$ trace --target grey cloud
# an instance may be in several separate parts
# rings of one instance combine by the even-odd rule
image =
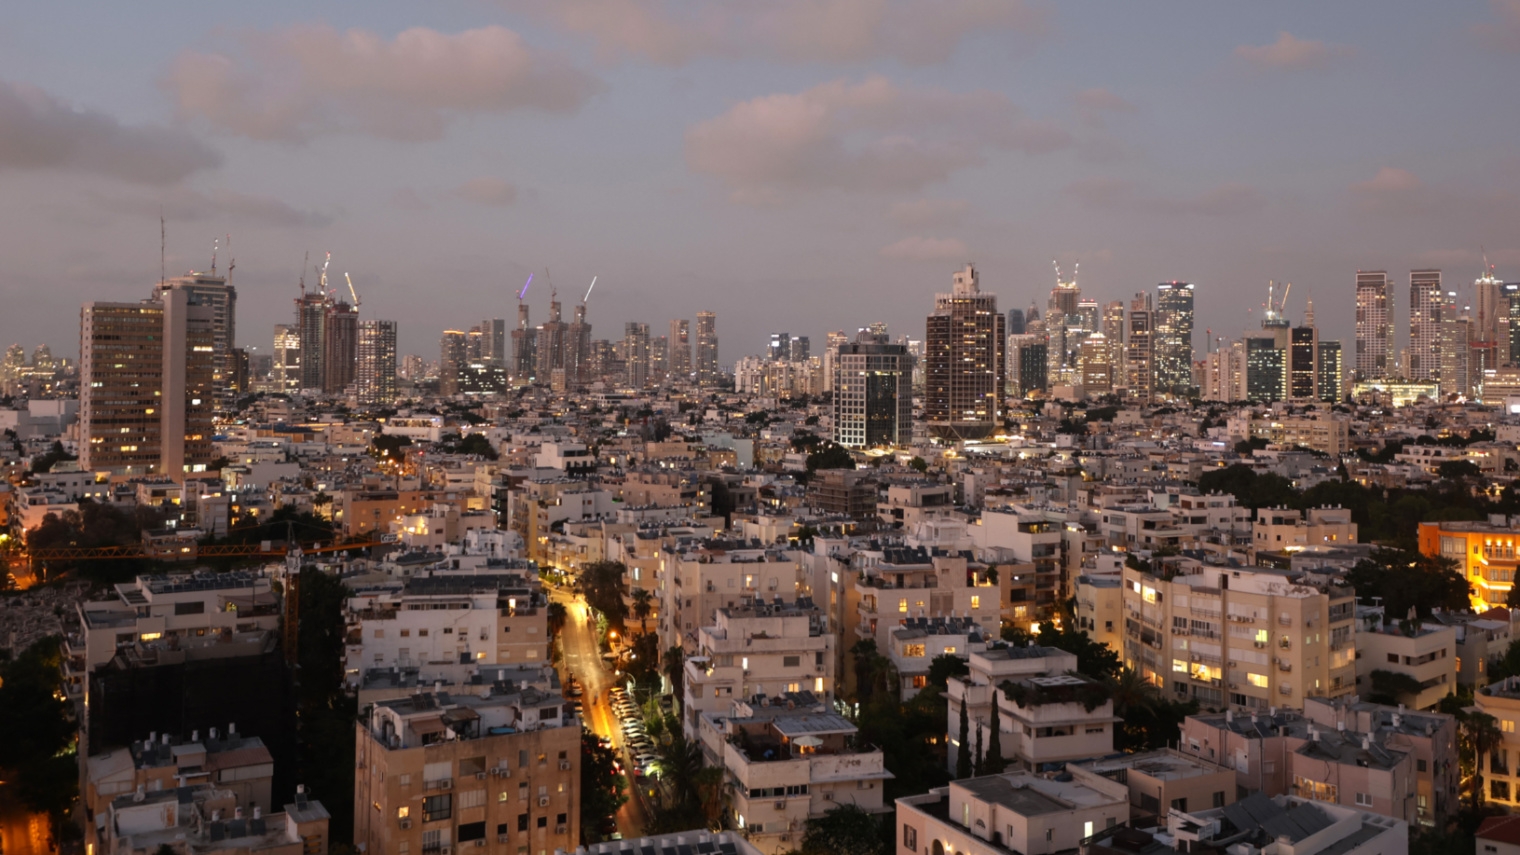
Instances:
[[[36,170],[47,169],[88,173],[142,184],[169,184],[198,171],[216,166],[222,161],[218,152],[181,130],[151,126],[128,126],[101,112],[72,108],[33,86],[0,81],[0,169]]]
[[[965,261],[970,253],[965,241],[953,238],[939,238],[912,236],[895,242],[883,248],[880,252],[881,256],[890,260],[923,262],[924,261]]]
[[[1249,185],[1238,183],[1224,183],[1196,196],[1168,197],[1148,192],[1131,181],[1107,178],[1095,178],[1073,183],[1066,188],[1067,193],[1088,207],[1123,211],[1161,213],[1180,216],[1231,216],[1254,212],[1264,207],[1267,201],[1259,190]]]
[[[1077,93],[1075,100],[1078,106],[1086,110],[1129,112],[1134,111],[1134,105],[1109,90],[1102,88],[1090,88]]]
[[[693,170],[717,176],[730,186],[738,200],[766,200],[785,190],[829,188],[851,191],[913,191],[946,178],[958,170],[982,164],[993,151],[1015,151],[1038,155],[1072,145],[1072,135],[1056,125],[1027,119],[1001,94],[989,92],[955,93],[940,89],[900,87],[877,75],[858,83],[835,80],[798,93],[779,93],[736,104],[725,113],[688,128],[685,142],[687,163]]]
[[[513,184],[497,177],[484,176],[471,179],[454,190],[455,195],[462,199],[479,204],[494,206],[507,206],[515,202],[518,196],[518,188]]]
[[[1490,48],[1508,52],[1520,52],[1520,0],[1490,0],[1495,17],[1494,21],[1481,23],[1474,26],[1473,31],[1481,43]]]
[[[1275,42],[1265,45],[1242,45],[1235,49],[1235,56],[1255,67],[1272,70],[1299,70],[1320,69],[1326,67],[1336,60],[1352,56],[1355,51],[1349,46],[1314,40],[1300,39],[1283,30]]]
[[[901,226],[916,228],[920,227],[956,225],[963,221],[969,211],[970,206],[966,200],[952,199],[923,198],[894,203],[887,213],[888,219]]]
[[[246,35],[231,53],[184,52],[174,62],[162,81],[183,115],[203,118],[222,130],[256,139],[302,141],[324,133],[350,131],[403,140],[436,139],[457,116],[531,109],[549,112],[573,112],[602,87],[600,83],[559,57],[530,48],[516,32],[495,25],[452,34],[421,27],[408,29],[388,40],[370,31],[310,25]]]
[[[238,225],[278,228],[315,228],[330,225],[334,219],[329,215],[299,209],[271,196],[243,193],[227,189],[203,191],[180,187],[156,195],[98,196],[95,202],[103,208],[125,214],[156,217],[161,214],[171,221],[212,221]]]
[[[947,60],[965,39],[981,32],[1038,34],[1048,25],[1048,13],[1022,0],[939,0],[930,4],[916,0],[782,0],[719,4],[669,0],[532,0],[511,5],[529,8],[564,29],[591,37],[604,60],[630,56],[665,65],[680,65],[700,57],[758,57],[813,62],[855,62],[890,59],[914,66]]]

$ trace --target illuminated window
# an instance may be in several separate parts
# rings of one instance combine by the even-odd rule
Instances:
[[[1259,688],[1264,688],[1268,687],[1268,678],[1264,675],[1249,673],[1247,675],[1248,682],[1252,685]]]
[[[1157,600],[1156,593],[1156,589],[1147,586],[1142,589],[1143,600],[1147,603],[1155,603]]]
[[[971,602],[971,609],[980,609],[980,595],[974,595],[970,598]]]
[[[905,644],[903,647],[903,656],[911,658],[920,658],[926,655],[925,644]]]
[[[404,819],[408,818],[410,809],[409,806],[401,806],[397,808],[397,819]]]
[[[908,602],[906,598],[902,598],[899,602],[899,606],[898,609],[900,613],[906,613],[908,610]]]
[[[1174,659],[1172,665],[1172,671],[1180,673],[1186,673],[1189,669],[1187,661]]]

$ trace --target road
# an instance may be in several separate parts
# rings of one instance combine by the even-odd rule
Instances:
[[[622,729],[608,702],[608,692],[615,681],[602,659],[595,637],[595,626],[584,603],[567,591],[551,589],[551,599],[566,605],[566,623],[561,637],[564,669],[578,678],[584,688],[582,716],[589,730],[599,735],[609,737],[619,752],[628,775],[630,789],[636,786],[636,780],[632,777],[629,757],[625,749]],[[618,829],[625,839],[640,837],[650,822],[642,799],[630,791],[630,798],[617,815]]]
[[[49,825],[46,815],[29,813],[15,798],[11,787],[0,785],[0,848],[7,855],[46,855],[54,850],[49,849]]]

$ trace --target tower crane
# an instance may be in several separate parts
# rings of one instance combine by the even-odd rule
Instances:
[[[589,297],[596,283],[598,277],[594,276],[582,302],[583,305],[589,301]]]
[[[344,276],[356,309],[362,305],[360,299],[358,297],[349,274],[345,271]]]

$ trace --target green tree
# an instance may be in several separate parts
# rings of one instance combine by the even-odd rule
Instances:
[[[1471,794],[1473,810],[1477,810],[1485,796],[1485,782],[1482,775],[1476,771],[1479,766],[1478,759],[1490,752],[1492,748],[1502,740],[1502,735],[1496,718],[1489,714],[1473,711],[1467,713],[1463,720],[1459,722],[1459,736],[1464,745],[1464,753],[1473,759],[1473,769]]]
[[[1367,697],[1368,702],[1394,705],[1413,700],[1421,691],[1420,681],[1407,674],[1378,669],[1371,672],[1371,694]]]
[[[916,470],[922,474],[927,472],[928,468],[928,463],[921,457],[915,455],[909,462],[909,467]]]
[[[631,610],[634,617],[640,621],[641,632],[647,632],[647,621],[653,610],[653,593],[648,589],[640,587],[633,589],[631,594],[632,604]]]
[[[678,699],[683,697],[684,691],[684,650],[681,645],[677,644],[666,650],[662,657],[662,665],[667,679],[671,685],[673,696]]]
[[[948,690],[948,678],[969,675],[969,668],[965,660],[954,654],[943,654],[931,660],[927,676],[927,682],[937,687],[942,691]]]
[[[855,469],[856,465],[853,457],[847,449],[837,443],[827,442],[817,450],[809,454],[806,459],[807,470],[810,474],[820,469]]]
[[[299,616],[296,681],[297,776],[331,813],[330,838],[340,841],[352,840],[355,749],[356,699],[347,693],[342,679],[346,630],[344,612],[349,591],[340,579],[309,566],[302,568],[298,577]]]
[[[1427,556],[1417,551],[1384,548],[1375,550],[1368,558],[1358,562],[1345,576],[1347,582],[1355,588],[1358,598],[1381,597],[1387,614],[1394,619],[1403,620],[1412,608],[1420,618],[1430,617],[1432,607],[1459,611],[1469,607],[1471,587],[1451,559]]]
[[[1444,461],[1437,467],[1437,473],[1441,478],[1450,479],[1456,479],[1481,476],[1482,472],[1478,465],[1469,460],[1462,459]]]
[[[627,567],[621,562],[603,560],[589,563],[583,567],[580,576],[580,586],[588,606],[603,614],[610,625],[617,628],[622,628],[629,612],[625,598],[628,594]]]
[[[1513,676],[1520,675],[1520,640],[1514,640],[1507,648],[1503,656],[1489,667],[1489,679],[1495,682]]]
[[[1085,631],[1075,628],[1075,622],[1069,619],[1062,622],[1062,627],[1058,628],[1050,623],[1042,624],[1037,641],[1042,646],[1057,648],[1077,655],[1077,672],[1099,679],[1113,678],[1119,674],[1122,664],[1119,654],[1107,645],[1093,640]]]
[[[845,804],[831,809],[822,816],[808,819],[799,851],[802,855],[888,855],[893,849],[883,845],[883,819],[854,804]]]
[[[967,709],[967,705],[963,702],[960,707],[958,723],[958,743],[956,763],[956,779],[963,779],[971,776],[973,769],[971,749],[969,738],[969,725]]]
[[[983,774],[984,762],[983,729],[979,720],[975,736],[975,746],[973,754],[972,769],[973,775],[979,777]]]
[[[617,756],[613,749],[602,746],[596,736],[588,731],[583,731],[581,744],[580,803],[581,842],[599,841],[604,839],[601,829],[608,818],[614,817],[619,809],[628,800],[626,779],[615,768]]]
[[[546,613],[547,629],[551,637],[558,637],[562,632],[568,616],[567,609],[563,603],[550,601]]]
[[[1000,731],[1000,712],[999,705],[994,696],[994,701],[991,705],[991,719],[989,727],[990,731],[987,749],[987,755],[983,765],[983,771],[987,774],[998,774],[1005,770],[1007,761],[1002,755]]]
[[[370,455],[377,459],[387,459],[401,460],[404,456],[403,449],[413,444],[410,437],[395,435],[382,434],[375,436],[372,440],[369,450]]]

